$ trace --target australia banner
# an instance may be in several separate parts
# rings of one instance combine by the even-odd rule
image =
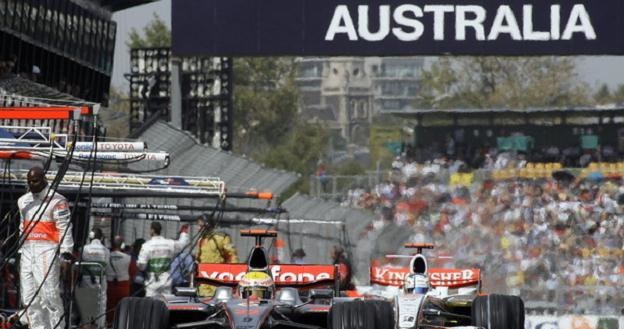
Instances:
[[[540,55],[624,54],[624,0],[486,0],[230,0],[174,0],[172,4],[173,51],[177,55],[254,56],[288,55],[307,56],[380,56],[409,55]]]

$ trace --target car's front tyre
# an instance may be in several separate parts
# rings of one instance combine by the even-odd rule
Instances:
[[[334,304],[331,309],[328,318],[328,325],[329,329],[390,329],[394,328],[394,315],[392,307],[387,301],[359,300],[352,301]]]
[[[169,321],[169,311],[163,301],[150,298],[145,298],[129,297],[123,299],[117,306],[113,324],[113,329],[167,329]]]
[[[479,296],[474,299],[472,306],[472,317],[473,325],[489,329],[524,329],[524,319],[525,315],[524,304],[521,298],[517,296],[499,295],[488,295],[486,296]]]

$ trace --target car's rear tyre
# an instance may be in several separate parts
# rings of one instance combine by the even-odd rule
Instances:
[[[113,323],[113,329],[167,329],[169,321],[169,312],[164,302],[156,299],[146,298],[129,297],[121,300],[117,307]]]
[[[524,329],[524,319],[525,315],[523,302],[520,297],[503,295],[488,295],[486,296],[479,296],[474,299],[472,306],[472,317],[473,325],[489,329]]]
[[[357,300],[347,302],[334,304],[330,310],[328,318],[328,327],[331,329],[393,329],[394,323],[392,306],[388,302],[380,301],[370,301]]]

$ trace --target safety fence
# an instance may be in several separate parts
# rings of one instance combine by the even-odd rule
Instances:
[[[373,187],[388,179],[388,173],[385,171],[369,171],[362,175],[334,175],[318,176],[314,175],[310,177],[310,187],[309,196],[320,197],[324,199],[336,201],[342,201],[349,190],[360,188],[364,189]]]

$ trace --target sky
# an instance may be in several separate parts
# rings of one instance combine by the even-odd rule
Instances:
[[[128,91],[128,83],[123,75],[130,72],[129,57],[129,51],[125,44],[128,39],[128,35],[133,27],[140,31],[146,25],[151,21],[154,13],[158,14],[170,27],[171,25],[171,0],[162,0],[156,2],[132,8],[118,12],[113,15],[113,19],[117,22],[117,34],[114,63],[112,83],[114,87],[120,87],[124,90]],[[624,83],[624,56],[580,56],[576,58],[577,72],[579,79],[593,87],[606,84],[612,88]]]

